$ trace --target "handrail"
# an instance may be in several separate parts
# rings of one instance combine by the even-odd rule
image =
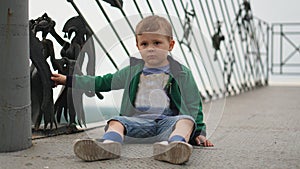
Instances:
[[[272,23],[271,28],[271,34],[272,38],[271,43],[271,59],[270,70],[273,75],[300,75],[300,70],[299,68],[300,64],[300,60],[296,54],[300,54],[300,48],[299,39],[300,31],[296,31],[300,29],[300,23],[294,22],[296,23],[290,22],[284,22],[282,23]]]

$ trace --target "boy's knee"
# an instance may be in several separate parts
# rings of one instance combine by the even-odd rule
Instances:
[[[117,120],[110,120],[109,122],[108,120],[108,125],[117,125],[121,124],[121,122]]]
[[[181,115],[177,122],[178,123],[179,122],[180,123],[195,124],[195,120],[190,116],[186,115]]]
[[[183,119],[179,119],[176,124],[184,124],[193,126],[195,122],[193,122],[195,121],[189,118],[181,118]]]
[[[111,127],[113,127],[124,128],[123,124],[119,121],[115,120],[112,120],[108,122],[108,126]]]

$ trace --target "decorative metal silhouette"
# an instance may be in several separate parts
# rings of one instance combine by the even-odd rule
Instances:
[[[212,37],[212,43],[215,50],[214,59],[215,62],[217,59],[217,51],[221,50],[220,49],[221,42],[225,40],[225,38],[222,33],[221,30],[221,22],[219,21],[217,21],[216,26],[216,31],[214,35]]]
[[[54,52],[52,48],[48,46],[51,45],[51,41],[46,39],[46,33],[48,28],[52,23],[48,20],[46,14],[34,20],[30,20],[29,24],[30,28],[30,58],[32,62],[30,69],[31,81],[32,118],[34,124],[34,128],[38,129],[41,123],[42,117],[44,121],[44,128],[46,129],[49,123],[51,128],[53,127],[53,123],[56,125],[54,117],[53,90],[52,92],[53,83],[50,78],[51,76],[51,71],[49,66],[46,60],[49,56],[54,58]],[[36,33],[42,30],[42,42],[36,37]]]
[[[251,22],[249,21],[253,19],[253,18],[251,10],[251,6],[249,1],[248,0],[244,0],[242,4],[243,8],[244,6],[244,10],[245,12],[243,18],[242,16],[242,20],[243,24],[245,22]]]
[[[49,55],[53,69],[58,71],[59,73],[71,76],[74,74],[83,74],[81,71],[85,57],[88,57],[86,69],[87,74],[91,75],[95,75],[95,51],[91,33],[79,16],[73,17],[68,20],[64,26],[63,31],[68,39],[72,38],[73,33],[75,34],[70,43],[62,39],[56,32],[54,28],[55,26],[55,22],[45,14],[42,16],[35,20],[31,20],[31,47],[32,73],[32,102],[33,111],[32,113],[35,129],[38,129],[41,123],[42,116],[44,116],[45,129],[47,128],[47,124],[50,123],[50,129],[53,123],[57,126],[56,121],[60,124],[62,113],[68,124],[67,133],[77,132],[76,124],[82,125],[86,125],[85,117],[82,102],[82,96],[84,92],[88,97],[92,97],[96,94],[91,91],[86,92],[72,89],[67,87],[63,87],[54,105],[53,103],[53,93],[52,89],[53,85],[50,79],[51,75],[50,67],[46,61]],[[61,52],[62,59],[56,59],[54,53],[53,45],[52,41],[45,38],[49,32],[52,35],[62,47]],[[40,100],[44,101],[52,100],[52,101],[47,102],[47,108],[43,108],[39,103]],[[36,32],[42,31],[42,41],[39,41],[36,37]],[[39,92],[44,88],[44,95],[40,97]],[[99,99],[104,98],[100,93],[96,93]],[[40,83],[38,78],[42,79]],[[37,70],[33,69],[37,66]],[[77,117],[77,124],[76,121],[76,115]],[[38,107],[42,107],[39,110]]]
[[[240,7],[236,17],[237,26],[238,26],[240,34],[241,34],[242,28],[246,31],[245,34],[247,34],[248,34],[250,30],[249,31],[250,27],[249,29],[250,22],[253,18],[253,16],[252,14],[250,2],[248,0],[244,0],[242,4],[240,4]],[[246,36],[248,35],[244,35]]]
[[[185,45],[189,48],[190,51],[191,49],[190,34],[192,30],[192,26],[191,23],[195,16],[195,12],[196,11],[192,10],[190,12],[186,9],[188,8],[187,5],[184,9],[185,13],[185,17],[184,21],[183,30],[184,32],[182,40],[179,42]]]
[[[261,80],[265,73],[264,72],[262,60],[260,50],[261,52],[261,46],[258,44],[260,43],[258,38],[257,36],[257,32],[254,23],[253,15],[251,10],[251,6],[249,0],[244,0],[240,5],[240,7],[236,17],[236,23],[244,48],[245,46],[244,53],[245,59],[244,65],[244,69],[243,73],[244,79],[249,82],[244,84],[244,88],[247,90],[257,87],[263,86],[262,80]]]
[[[123,5],[123,1],[121,0],[102,0],[110,4],[112,5],[110,6],[116,7],[120,9],[121,9]]]

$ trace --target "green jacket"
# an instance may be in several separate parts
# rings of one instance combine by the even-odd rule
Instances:
[[[206,126],[203,120],[202,105],[200,93],[195,82],[191,72],[188,68],[178,62],[169,56],[168,58],[170,65],[170,77],[168,82],[166,86],[165,85],[165,90],[170,99],[170,107],[176,115],[180,114],[192,116],[195,120],[197,124],[196,128],[196,132],[194,136],[202,135],[206,136]],[[130,65],[118,71],[113,74],[107,74],[103,76],[76,76],[72,78],[73,82],[73,87],[82,89],[86,90],[90,90],[98,92],[105,92],[113,90],[124,89],[120,112],[120,116],[132,116],[136,110],[134,105],[139,82],[141,73],[144,66],[144,61],[140,59],[134,58],[132,57],[130,60]]]

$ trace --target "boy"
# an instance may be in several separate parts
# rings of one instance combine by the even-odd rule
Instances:
[[[172,58],[168,53],[173,49],[175,42],[172,37],[172,28],[169,22],[165,18],[154,15],[145,18],[138,23],[136,27],[136,45],[143,59],[130,58],[130,65],[115,73],[97,77],[87,76],[66,76],[58,74],[53,74],[52,79],[56,85],[61,84],[87,90],[94,90],[100,92],[120,89],[124,89],[123,97],[121,106],[120,115],[109,120],[105,129],[105,133],[102,138],[98,140],[86,139],[77,141],[74,145],[74,152],[80,158],[86,161],[91,161],[116,158],[120,157],[121,145],[124,142],[133,142],[154,143],[153,148],[154,158],[160,161],[164,161],[175,164],[181,164],[187,162],[192,152],[192,147],[188,142],[196,145],[213,146],[212,142],[206,139],[205,125],[203,118],[201,98],[192,74],[190,70]]]

